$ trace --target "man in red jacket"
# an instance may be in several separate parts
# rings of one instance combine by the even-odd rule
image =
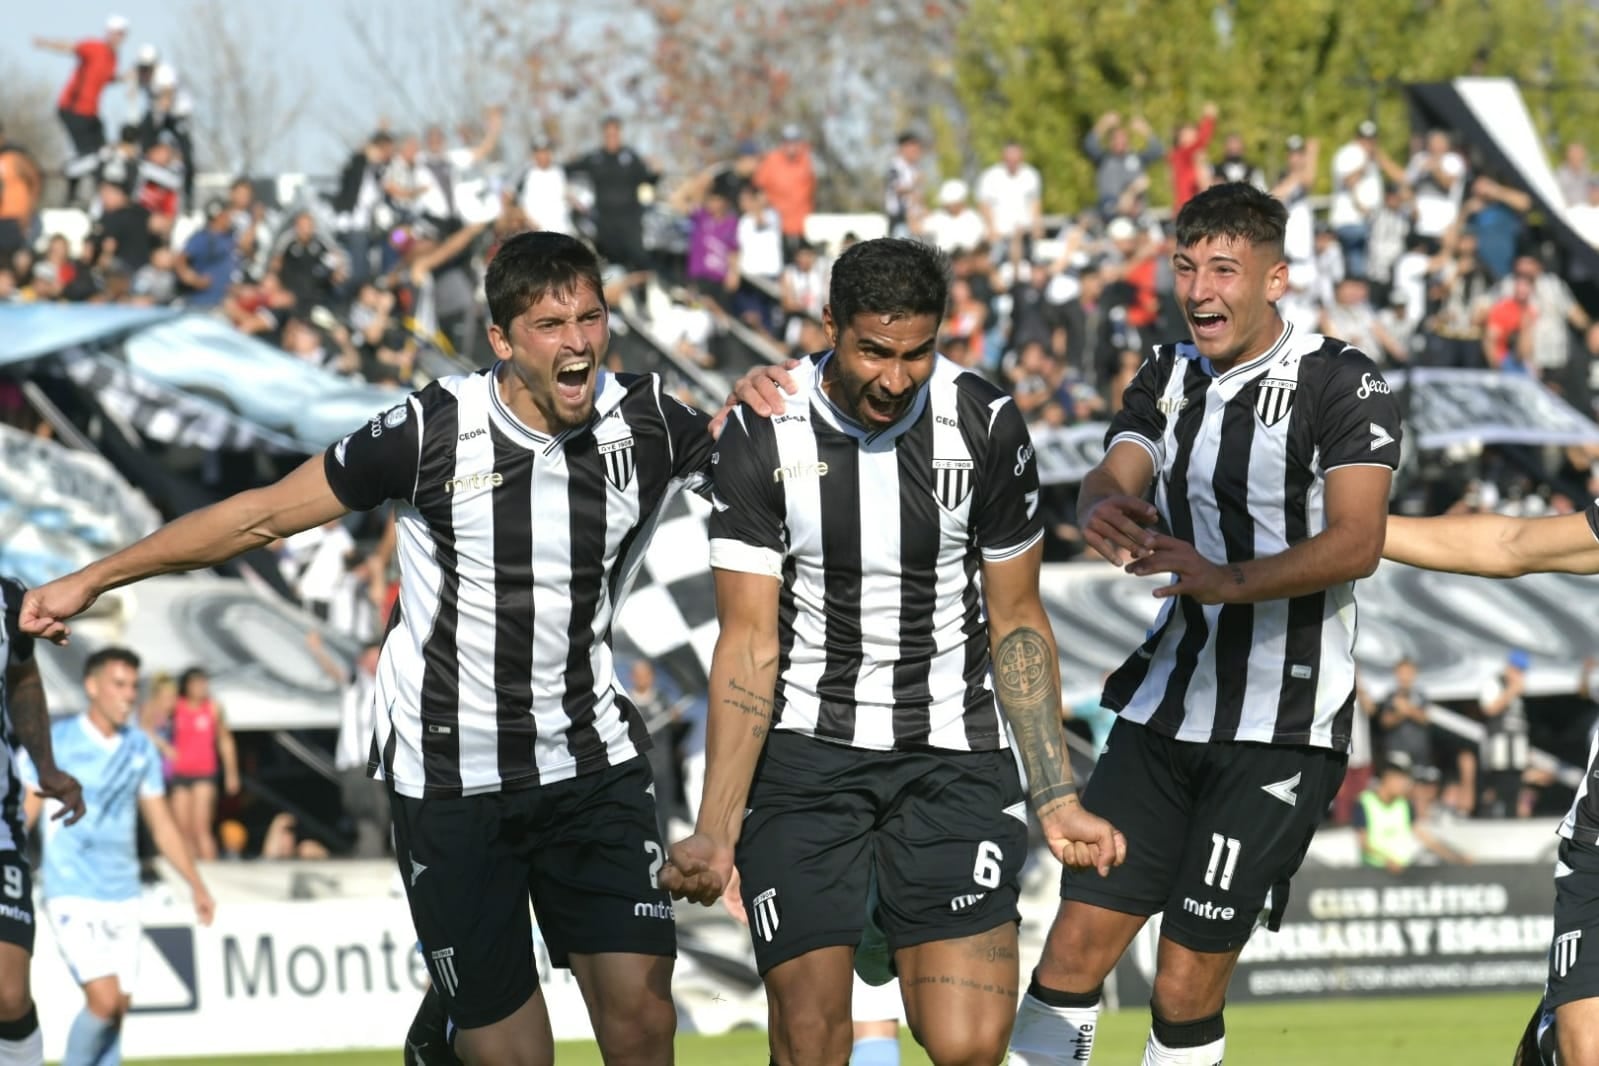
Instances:
[[[1175,213],[1206,184],[1200,173],[1201,158],[1215,130],[1218,107],[1213,103],[1205,103],[1199,124],[1185,123],[1178,128],[1168,158],[1173,184],[1174,197],[1172,208]]]
[[[95,156],[106,144],[104,128],[99,115],[100,96],[105,86],[116,77],[117,50],[128,32],[128,20],[114,14],[107,20],[105,37],[101,39],[90,38],[77,42],[39,38],[33,40],[36,48],[74,56],[78,63],[58,99],[58,114],[72,143],[75,159]],[[69,201],[77,203],[80,180],[75,178],[70,181],[68,193]]]

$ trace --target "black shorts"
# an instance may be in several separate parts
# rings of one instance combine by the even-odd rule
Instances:
[[[663,859],[648,761],[641,756],[614,767],[573,779],[521,790],[452,798],[417,799],[391,793],[395,849],[422,952],[451,1017],[461,1028],[480,1027],[501,1020],[523,1005],[537,987],[529,898],[554,965],[567,967],[572,954],[631,953],[672,957],[676,951],[675,916],[668,894],[656,884]]]
[[[1313,835],[1343,779],[1347,756],[1324,748],[1233,742],[1201,743],[1177,741],[1138,723],[1118,718],[1083,796],[1083,807],[1111,821],[1127,838],[1127,860],[1103,879],[1094,871],[1063,873],[1061,897],[1140,916],[1163,912],[1162,935],[1199,952],[1229,952],[1244,946],[1270,891],[1276,916],[1286,903],[1288,882],[1302,862]]]
[[[1544,1002],[1549,1009],[1583,999],[1599,997],[1599,847],[1562,840],[1555,878],[1554,928]]]
[[[34,949],[36,913],[31,873],[31,865],[25,856],[15,849],[0,851],[0,941],[18,946],[31,955]],[[13,833],[17,835],[18,829],[13,827]]]
[[[869,880],[876,874],[879,899],[876,918],[891,951],[928,942],[971,936],[1017,920],[1018,880],[1028,846],[1025,796],[1011,751],[965,752],[945,751],[885,752],[856,749],[780,730],[770,735],[756,772],[736,857],[759,973],[818,948],[859,943],[866,913]]]

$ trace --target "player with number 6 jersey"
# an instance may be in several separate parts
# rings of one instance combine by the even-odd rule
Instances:
[[[695,835],[673,846],[663,880],[678,896],[709,903],[727,886],[736,860],[755,953],[771,1005],[770,1052],[780,1066],[834,1066],[851,1056],[851,964],[873,985],[890,977],[879,950],[897,967],[910,1028],[936,1065],[999,1061],[1016,1004],[1018,877],[1025,857],[1029,797],[1059,858],[1108,870],[1124,846],[1109,824],[1079,807],[1064,744],[1056,650],[1038,590],[1042,535],[1033,447],[1020,414],[1005,394],[935,352],[948,292],[947,263],[935,250],[912,241],[883,238],[854,246],[835,263],[825,321],[834,348],[795,368],[796,392],[781,415],[735,409],[713,455],[712,563],[721,628],[711,667],[705,785]],[[1024,789],[1007,738],[1007,726],[1029,778]]]

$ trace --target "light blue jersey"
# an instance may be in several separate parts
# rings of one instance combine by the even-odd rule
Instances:
[[[50,818],[59,805],[48,800],[39,818],[43,831],[42,895],[46,900],[70,897],[109,901],[136,899],[140,894],[136,828],[139,799],[165,794],[160,754],[148,736],[135,726],[103,736],[84,714],[53,722],[52,739],[57,766],[81,782],[86,809],[84,817],[71,827]],[[18,755],[23,781],[36,788],[37,774],[30,760]]]

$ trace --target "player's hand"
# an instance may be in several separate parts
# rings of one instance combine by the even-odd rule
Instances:
[[[704,905],[714,903],[725,891],[733,876],[733,849],[731,845],[717,841],[705,833],[696,833],[670,847],[668,859],[660,871],[658,882],[674,898]]]
[[[741,895],[741,879],[738,871],[735,867],[721,897],[721,903],[729,915],[742,925],[748,926],[749,922],[748,915]]]
[[[1074,869],[1096,869],[1102,877],[1108,875],[1111,869],[1125,861],[1127,846],[1124,835],[1104,819],[1092,814],[1082,807],[1079,798],[1073,795],[1051,804],[1038,814],[1045,839],[1051,851],[1062,864]]]
[[[1118,495],[1099,500],[1085,515],[1081,524],[1083,537],[1087,544],[1113,565],[1122,566],[1147,554],[1155,534],[1149,529],[1158,519],[1157,509],[1147,501],[1132,496]]]
[[[1127,572],[1142,576],[1171,572],[1178,580],[1155,590],[1155,598],[1164,598],[1185,595],[1203,604],[1223,603],[1229,591],[1241,583],[1241,573],[1234,568],[1220,566],[1203,557],[1192,544],[1166,535],[1154,534],[1149,538],[1150,552],[1126,565]]]
[[[197,919],[202,926],[210,926],[213,922],[215,911],[215,902],[208,890],[203,884],[198,883],[192,886],[193,901]]]
[[[23,632],[65,646],[71,634],[66,621],[83,612],[95,602],[97,594],[89,582],[84,579],[81,571],[30,590],[25,594],[20,610],[19,625]]]
[[[56,800],[61,806],[52,816],[52,820],[63,820],[64,825],[71,826],[84,816],[86,809],[81,786],[76,778],[54,766],[48,768],[36,767],[38,781],[36,791],[42,798]]]
[[[790,371],[798,367],[802,361],[790,358],[780,365],[755,366],[735,383],[732,394],[727,397],[722,407],[711,419],[710,429],[713,436],[718,438],[731,410],[740,403],[747,405],[759,416],[769,417],[785,411],[784,393],[793,394],[796,390]]]

